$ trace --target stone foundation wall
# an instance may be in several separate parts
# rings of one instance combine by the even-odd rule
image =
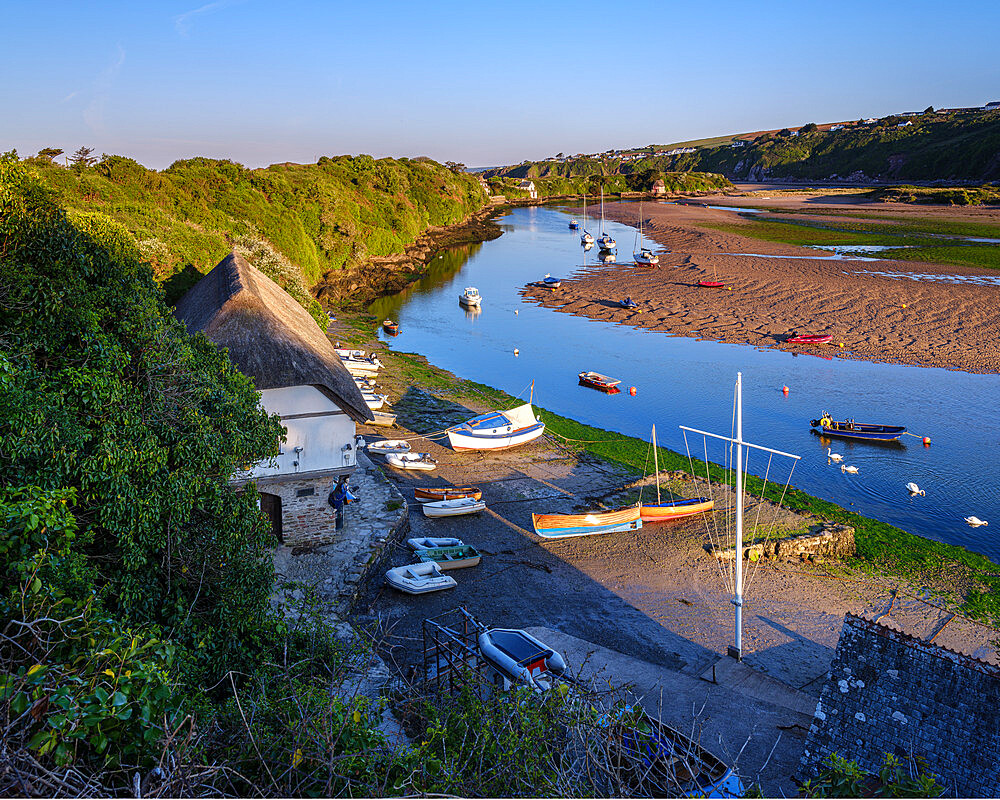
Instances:
[[[335,527],[335,511],[326,501],[334,482],[333,476],[310,479],[263,483],[259,487],[259,491],[279,496],[281,500],[282,516],[282,531],[284,543],[289,546],[307,546],[332,543],[339,537]],[[350,513],[350,505],[344,510]]]
[[[852,615],[846,616],[827,684],[823,688],[807,737],[800,767],[800,781],[813,777],[826,757],[832,752],[858,763],[863,770],[877,774],[887,753],[897,756],[905,765],[907,757],[920,759],[945,787],[945,795],[964,797],[1000,797],[1000,667]]]
[[[819,557],[839,559],[856,555],[855,529],[851,526],[825,522],[818,530],[803,534],[749,545],[744,548],[744,558],[754,561],[764,557],[794,560],[810,560]],[[723,550],[713,550],[713,555],[722,560],[734,560],[735,550],[730,548]]]

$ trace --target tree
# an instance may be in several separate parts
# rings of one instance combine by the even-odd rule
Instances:
[[[562,158],[564,157],[564,153],[561,152],[556,154],[556,158]]]
[[[800,133],[810,133],[818,131],[818,125],[815,123],[808,123],[800,128]]]
[[[36,158],[47,162],[52,163],[55,158],[64,152],[61,148],[42,148],[37,154]]]
[[[445,166],[454,173],[459,174],[465,171],[465,164],[457,162],[451,161],[446,161]]]
[[[935,110],[933,106],[928,106],[924,111],[923,113],[926,114],[935,113]]]
[[[787,137],[791,135],[791,129],[786,128],[779,131],[776,135],[780,137]]]
[[[73,170],[79,172],[96,162],[97,158],[90,155],[94,149],[82,145],[70,158]]]

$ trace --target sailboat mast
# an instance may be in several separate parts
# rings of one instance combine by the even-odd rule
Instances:
[[[655,429],[655,423],[652,427],[652,440],[654,459],[656,478],[657,504],[661,503],[660,494],[660,489],[658,475],[658,459],[656,438]]]
[[[743,595],[743,448],[742,431],[742,374],[738,371],[736,387],[736,468],[735,472],[736,524],[735,573],[734,599],[735,613],[735,645],[730,654],[738,660],[742,658],[742,617]]]
[[[531,383],[531,385],[529,397],[529,405],[531,405],[533,400],[533,398],[534,378]]]

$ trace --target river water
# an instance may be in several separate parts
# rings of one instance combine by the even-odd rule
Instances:
[[[500,220],[506,234],[491,242],[442,252],[422,279],[397,295],[376,301],[371,312],[400,321],[401,335],[385,338],[391,348],[425,355],[430,362],[459,375],[524,397],[533,378],[536,404],[585,423],[647,439],[655,422],[659,444],[684,453],[687,448],[679,424],[728,435],[732,429],[733,389],[737,370],[744,374],[744,440],[802,456],[791,483],[804,491],[917,534],[969,548],[1000,562],[1000,492],[998,486],[1000,375],[979,375],[956,371],[824,358],[693,339],[602,322],[542,308],[520,297],[519,289],[547,273],[564,278],[596,257],[596,249],[585,255],[579,244],[579,232],[568,230],[569,215],[549,207],[516,208]],[[826,409],[837,419],[905,425],[911,433],[932,438],[930,447],[907,435],[898,447],[820,439],[808,425]],[[589,369],[621,379],[625,391],[612,397],[578,385],[577,372]],[[605,227],[617,240],[619,261],[631,261],[635,230],[609,221]],[[484,297],[481,313],[466,311],[457,300],[465,286],[476,286]],[[825,457],[829,445],[860,472],[848,475]],[[774,459],[770,476],[783,483],[788,471],[788,459]],[[748,469],[761,475],[768,466],[763,456],[752,454]],[[972,529],[963,520],[972,514],[993,524]],[[723,464],[721,445],[710,444],[709,459]],[[912,498],[904,486],[912,480],[927,492]],[[688,437],[694,455],[704,455],[702,439]],[[597,237],[599,224],[591,219],[589,229]]]

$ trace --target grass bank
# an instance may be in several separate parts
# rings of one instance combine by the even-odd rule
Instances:
[[[932,587],[934,591],[949,594],[961,613],[994,624],[1000,623],[1000,566],[978,553],[915,535],[891,525],[856,513],[792,487],[781,498],[782,487],[750,475],[747,486],[749,492],[783,504],[790,509],[855,527],[858,554],[854,564],[865,571],[894,576]],[[540,407],[537,414],[545,421],[547,433],[578,454],[583,453],[619,465],[640,476],[650,461],[648,441],[588,425]],[[493,387],[460,378],[427,362],[422,355],[380,350],[380,357],[404,386],[415,386],[451,400],[490,407],[508,407],[523,401]],[[691,472],[705,476],[705,462],[661,447],[657,451],[661,470]],[[372,316],[341,317],[340,321],[353,329],[341,337],[357,347],[371,346],[371,333],[378,323]],[[713,481],[732,484],[732,477],[719,465],[709,463],[708,470]]]

